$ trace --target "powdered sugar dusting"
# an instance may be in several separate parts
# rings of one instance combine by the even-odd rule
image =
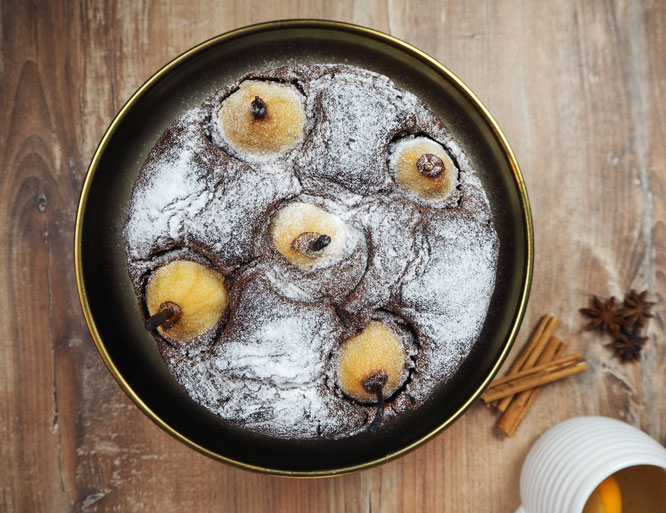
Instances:
[[[415,97],[407,93],[399,92],[383,77],[367,74],[336,73],[323,77],[313,85],[314,94],[324,116],[319,120],[295,164],[305,191],[317,194],[324,183],[338,184],[351,191],[363,194],[380,192],[390,188],[391,182],[386,166],[385,149],[394,133],[411,123]]]
[[[143,182],[133,195],[133,205],[138,205],[138,209],[131,207],[125,231],[130,257],[134,259],[147,258],[154,248],[166,243],[170,239],[176,239],[183,230],[184,219],[196,216],[204,210],[212,194],[207,188],[206,176],[208,172],[194,159],[203,151],[200,142],[193,134],[193,124],[203,113],[195,109],[185,114],[178,122],[182,143],[169,147],[146,165],[142,171]]]
[[[424,228],[424,243],[417,261],[410,268],[403,281],[400,293],[401,313],[409,318],[418,334],[423,351],[419,358],[428,362],[429,385],[422,384],[417,380],[412,384],[413,394],[423,398],[437,383],[453,374],[475,343],[483,325],[495,283],[495,263],[497,259],[498,246],[497,235],[487,224],[462,217],[432,217]]]
[[[280,165],[270,163],[251,167],[240,161],[230,158],[206,139],[202,129],[205,113],[199,108],[187,112],[158,143],[159,150],[155,156],[147,160],[134,191],[125,231],[129,258],[136,261],[147,259],[156,251],[181,246],[191,246],[203,252],[224,271],[228,271],[254,258],[254,233],[256,226],[262,223],[268,211],[281,200],[300,192],[300,186],[293,174]]]
[[[410,335],[407,372],[413,372],[402,390],[389,400],[386,420],[414,406],[455,373],[479,337],[494,288],[498,243],[485,194],[466,157],[436,116],[412,94],[399,90],[386,77],[348,66],[294,66],[245,77],[212,95],[200,108],[190,110],[166,131],[151,152],[136,181],[125,230],[130,275],[139,296],[148,273],[175,258],[192,258],[218,268],[230,285],[230,307],[213,340],[201,340],[196,351],[184,351],[157,340],[168,367],[193,399],[224,419],[251,430],[286,438],[347,437],[364,427],[374,410],[342,395],[336,385],[334,356],[342,343],[372,319],[389,319]],[[307,134],[301,145],[279,157],[263,158],[228,154],[216,119],[222,101],[245,81],[265,79],[293,84],[302,92]],[[421,134],[442,145],[458,167],[457,187],[444,202],[423,202],[401,190],[388,168],[390,144]],[[327,250],[328,258],[310,268],[297,268],[276,250],[269,233],[270,222],[283,207],[301,202],[316,205],[334,216],[339,237]]]
[[[341,413],[345,410],[342,399],[326,396],[325,388],[318,386],[323,383],[328,356],[341,335],[342,327],[333,310],[324,304],[297,304],[280,297],[258,272],[243,280],[243,289],[237,291],[236,306],[221,339],[214,349],[213,356],[204,355],[179,375],[180,381],[192,396],[221,416],[245,424],[261,426],[269,424],[276,434],[287,436],[313,437],[321,430],[333,431],[342,420],[331,414],[331,401],[338,401]]]
[[[378,309],[390,308],[390,301],[394,287],[400,282],[408,266],[415,257],[416,247],[421,238],[417,228],[421,222],[421,214],[415,205],[398,197],[384,197],[360,206],[354,213],[356,218],[362,225],[372,251],[365,274],[356,288],[346,299],[343,308],[354,316],[360,317],[359,322],[365,321],[365,317]]]

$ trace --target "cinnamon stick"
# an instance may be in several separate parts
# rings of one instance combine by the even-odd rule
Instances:
[[[559,323],[559,319],[547,314],[542,320],[536,330],[526,347],[519,356],[509,372],[509,375],[534,367],[549,340]],[[503,412],[507,410],[513,398],[513,395],[509,395],[497,403],[497,408]],[[517,370],[513,370],[515,366]]]
[[[526,415],[531,405],[539,392],[541,387],[535,387],[535,388],[521,392],[514,399],[501,417],[498,423],[498,427],[506,436],[511,437],[514,435],[518,427]],[[566,349],[566,344],[556,337],[551,337],[536,363],[538,365],[542,365],[560,357]]]
[[[540,320],[532,335],[514,361],[506,374],[507,377],[520,371],[523,365],[540,339],[546,326],[550,320],[551,316],[546,313]],[[489,406],[499,407],[499,401],[494,401],[496,402],[486,404]]]
[[[494,381],[481,396],[484,401],[491,402],[505,397],[512,396],[522,391],[527,390],[573,375],[577,374],[586,370],[585,358],[579,353],[574,354],[554,360],[546,364],[535,366],[531,368],[503,378]]]

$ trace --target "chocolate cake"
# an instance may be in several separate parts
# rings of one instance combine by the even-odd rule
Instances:
[[[452,377],[478,340],[495,285],[498,244],[486,195],[468,160],[438,117],[417,97],[396,87],[387,77],[343,64],[287,67],[246,75],[216,92],[167,128],[150,152],[135,182],[124,231],[128,266],[141,313],[169,370],[194,400],[225,420],[245,429],[281,438],[345,437],[381,425],[423,402],[435,388]]]

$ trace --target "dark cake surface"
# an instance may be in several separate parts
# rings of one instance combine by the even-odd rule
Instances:
[[[215,325],[187,343],[170,342],[153,332],[165,364],[193,399],[226,420],[250,430],[286,438],[345,437],[365,428],[374,416],[375,406],[351,398],[341,390],[336,370],[342,344],[372,322],[381,322],[395,332],[405,358],[399,386],[387,399],[384,422],[419,403],[455,373],[478,339],[494,288],[498,246],[486,195],[468,160],[437,116],[415,96],[396,87],[388,78],[359,68],[339,65],[291,66],[245,76],[212,94],[201,106],[190,110],[168,128],[149,153],[135,184],[124,231],[129,272],[144,319],[146,285],[157,268],[175,260],[191,260],[223,274],[229,297],[228,308]],[[288,87],[290,96],[303,110],[302,132],[290,135],[287,151],[248,152],[232,141],[231,129],[220,123],[224,102],[233,94],[262,80]],[[300,204],[316,206],[336,217],[340,235],[313,265],[302,269],[278,252],[270,229],[285,207],[298,211]],[[452,182],[446,194],[429,198],[404,187],[397,170],[401,153],[426,139],[442,147]]]

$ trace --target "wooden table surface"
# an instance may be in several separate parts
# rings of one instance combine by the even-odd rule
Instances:
[[[666,6],[658,1],[427,1],[322,1],[118,2],[26,2],[5,0],[1,3],[0,118],[0,453],[0,510],[8,512],[118,511],[213,511],[244,512],[383,511],[512,512],[519,504],[518,485],[520,466],[530,446],[544,430],[573,415],[600,414],[619,418],[642,428],[662,443],[666,442],[666,359],[663,312],[666,283]],[[417,46],[448,66],[476,92],[499,122],[516,153],[527,182],[535,220],[536,260],[531,298],[518,346],[543,313],[550,312],[563,319],[557,334],[588,357],[590,371],[544,389],[514,439],[505,439],[493,428],[495,416],[479,403],[438,438],[400,459],[377,468],[337,478],[314,480],[292,480],[252,474],[205,458],[165,434],[135,407],[107,372],[87,332],[77,299],[72,250],[76,204],[88,163],[108,123],[131,93],[165,62],[206,38],[249,23],[288,17],[315,17],[349,21],[382,30]],[[641,363],[620,365],[596,334],[581,331],[583,320],[577,311],[591,293],[621,295],[630,288],[649,289],[657,315],[649,324],[649,339]]]

